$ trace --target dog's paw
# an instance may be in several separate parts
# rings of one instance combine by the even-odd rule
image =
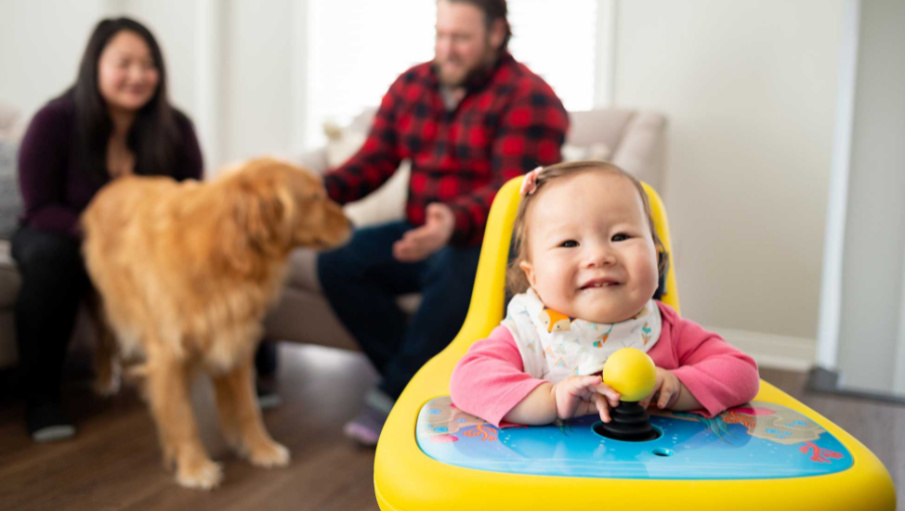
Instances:
[[[269,442],[253,450],[250,450],[247,455],[249,460],[253,465],[266,468],[289,465],[290,457],[290,453],[287,448],[275,442]]]
[[[222,480],[223,476],[221,465],[212,461],[206,459],[202,461],[177,467],[176,481],[183,487],[208,490],[218,486]]]

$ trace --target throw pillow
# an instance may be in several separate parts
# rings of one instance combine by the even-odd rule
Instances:
[[[562,150],[563,162],[568,162],[588,160],[603,161],[609,161],[611,156],[611,150],[608,145],[601,143],[594,143],[588,146],[580,146],[567,144],[563,145]]]

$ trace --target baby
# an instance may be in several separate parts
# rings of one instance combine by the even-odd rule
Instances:
[[[474,343],[455,368],[451,382],[451,396],[457,407],[498,426],[503,422],[538,425],[597,412],[603,422],[610,422],[610,408],[618,405],[620,394],[602,382],[600,374],[607,357],[618,349],[632,346],[648,353],[657,367],[655,390],[640,403],[646,407],[653,401],[659,409],[698,410],[710,417],[753,398],[760,387],[756,362],[718,336],[679,316],[672,308],[653,299],[668,259],[654,229],[647,197],[639,181],[614,165],[600,162],[574,162],[538,169],[526,175],[515,225],[515,257],[509,269],[509,287],[515,295],[508,306],[506,317],[488,338]]]

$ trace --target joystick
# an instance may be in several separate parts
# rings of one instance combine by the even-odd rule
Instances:
[[[606,437],[626,441],[645,441],[657,439],[661,434],[651,426],[647,412],[638,402],[650,394],[656,382],[656,368],[651,358],[643,351],[633,348],[623,348],[610,355],[605,363],[602,375],[603,382],[621,394],[620,404],[609,412],[612,420],[608,423],[599,422],[594,427],[595,432]]]

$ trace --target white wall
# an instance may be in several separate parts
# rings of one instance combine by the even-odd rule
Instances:
[[[61,93],[75,82],[79,62],[90,34],[100,17],[104,2],[100,0],[89,0],[74,2],[67,0],[0,0],[0,102],[9,103],[20,110],[24,122],[47,101]]]
[[[270,0],[263,2],[252,0],[231,0],[226,8],[226,24],[222,46],[227,59],[221,76],[226,104],[222,121],[225,129],[221,154],[224,161],[229,162],[263,154],[284,153],[292,147],[293,121],[292,111],[293,85],[292,63],[293,59],[293,30],[304,30],[304,27],[293,27],[293,2],[289,0]]]
[[[824,225],[835,109],[838,58],[841,36],[842,2],[818,0],[740,0],[729,2],[714,0],[635,0],[619,2],[616,43],[615,105],[655,109],[669,116],[668,180],[665,199],[675,237],[679,285],[683,314],[707,326],[814,341],[816,331]]]

